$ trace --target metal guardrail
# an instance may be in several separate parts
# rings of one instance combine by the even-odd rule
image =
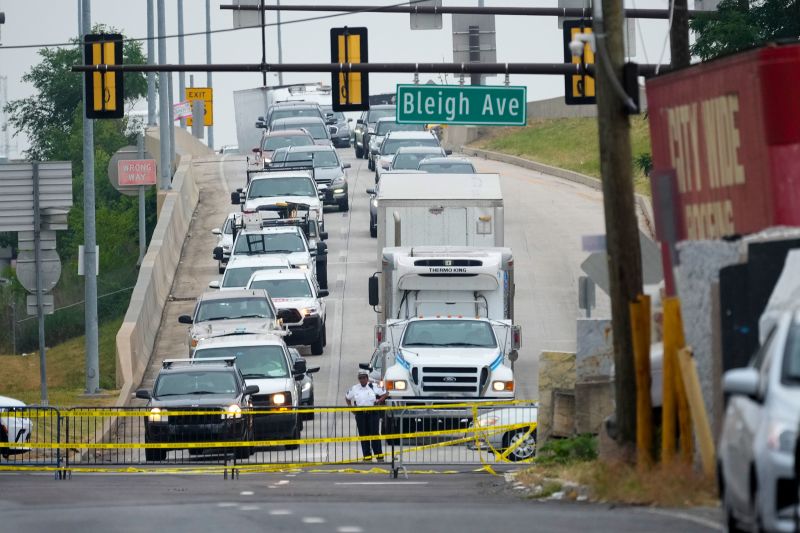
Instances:
[[[6,412],[0,406],[0,419],[15,427],[30,427],[23,448],[19,442],[0,441],[0,472],[12,470],[43,470],[55,472],[58,478],[68,477],[73,472],[122,471],[198,471],[231,473],[338,466],[351,466],[377,462],[385,464],[394,478],[411,465],[477,465],[486,466],[532,460],[535,454],[536,432],[536,406],[532,402],[458,403],[432,405],[394,405],[365,408],[334,407],[263,409],[231,411],[221,408],[201,407],[152,410],[148,408],[76,408],[59,410],[54,408],[22,407]],[[6,450],[16,452],[5,458]]]

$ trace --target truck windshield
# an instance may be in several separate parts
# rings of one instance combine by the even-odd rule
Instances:
[[[274,109],[270,117],[270,121],[273,122],[280,119],[296,117],[321,117],[320,111],[316,108],[310,107],[287,107],[283,109]]]
[[[280,279],[262,280],[254,280],[251,284],[249,288],[254,289],[265,289],[272,299],[281,298],[313,298],[313,294],[310,286],[306,279],[294,279],[278,278]]]
[[[392,166],[395,169],[407,169],[414,170],[418,169],[420,162],[427,157],[444,155],[440,153],[435,154],[428,152],[421,153],[411,152],[404,152],[402,153],[396,153]]]
[[[431,173],[469,174],[475,174],[475,169],[471,164],[458,162],[456,163],[446,163],[442,162],[432,163],[426,163],[424,160],[418,167],[419,170]]]
[[[420,124],[399,124],[393,121],[382,121],[378,123],[377,122],[375,134],[378,135],[385,135],[391,131],[424,131],[424,125]]]
[[[230,267],[226,268],[222,281],[221,286],[226,288],[245,287],[253,273],[262,270],[280,269],[291,268],[286,265],[276,265],[274,266],[261,266],[239,267]]]
[[[237,395],[238,389],[236,380],[233,372],[209,371],[192,371],[163,374],[158,378],[154,392],[154,397],[169,396],[196,395]]]
[[[387,138],[383,143],[381,147],[381,155],[393,155],[400,147],[409,146],[432,146],[434,147],[439,146],[438,140],[431,136],[430,138],[416,139],[395,139]]]
[[[272,378],[284,378],[289,377],[289,370],[283,348],[279,345],[262,345],[258,346],[241,346],[205,348],[196,350],[194,358],[211,358],[236,357],[235,363],[242,373],[245,379]]]
[[[482,321],[472,320],[423,320],[409,323],[405,330],[402,343],[403,347],[425,346],[446,347],[480,347],[493,348],[497,346],[494,334],[490,324]]]
[[[296,233],[282,232],[284,233],[277,233],[265,234],[261,233],[241,235],[237,238],[233,254],[239,254],[287,254],[297,252],[303,252],[307,251],[302,238]]]
[[[293,146],[298,146],[313,145],[313,139],[307,135],[281,135],[279,136],[270,136],[265,138],[262,146],[262,150],[275,150],[281,148]]]
[[[247,200],[259,198],[276,197],[293,196],[316,197],[317,194],[311,178],[299,176],[297,177],[278,177],[253,180],[248,190]]]
[[[194,322],[199,322],[230,319],[249,318],[264,318],[271,319],[275,317],[266,298],[263,297],[259,298],[234,298],[227,300],[211,300],[203,301],[200,305]]]
[[[287,163],[298,161],[308,162],[316,168],[333,167],[341,166],[335,151],[331,149],[332,150],[296,151],[290,153],[286,159]]]
[[[782,384],[790,386],[800,386],[800,324],[796,320],[789,332],[785,350],[782,375]]]

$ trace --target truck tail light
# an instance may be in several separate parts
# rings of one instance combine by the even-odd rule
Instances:
[[[512,326],[512,349],[517,351],[520,347],[521,341],[521,326],[517,325]]]
[[[385,339],[385,326],[381,325],[376,325],[374,330],[375,336],[376,346],[381,344]]]

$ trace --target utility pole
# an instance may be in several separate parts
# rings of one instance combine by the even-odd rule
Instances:
[[[261,9],[260,14],[261,29],[262,51],[262,64],[266,64],[266,55],[265,14],[265,0],[260,0],[260,5]],[[262,76],[262,84],[265,88],[267,84],[267,73],[263,71]]]
[[[672,24],[670,28],[670,40],[671,66],[675,69],[687,67],[690,63],[689,38],[688,9],[688,5],[687,0],[673,0],[673,15]]]
[[[177,0],[178,32],[178,63],[182,65],[185,61],[184,34],[184,21],[183,0]],[[179,83],[178,96],[178,101],[182,102],[185,101],[185,73],[181,72],[178,76]],[[186,122],[186,119],[181,119],[181,126],[185,126]]]
[[[206,8],[205,14],[206,32],[206,61],[209,66],[212,62],[211,35],[211,7],[210,0],[206,0],[205,8]],[[207,144],[209,148],[214,149],[214,145],[213,126],[207,126]],[[212,89],[212,74],[210,70],[207,74],[207,87]]]
[[[154,0],[147,0],[147,63],[151,65],[155,64],[154,21]],[[156,122],[157,107],[155,81],[155,73],[150,71],[147,75],[147,92],[148,114],[148,126],[155,126]]]
[[[624,59],[623,18],[623,0],[602,0],[602,7],[595,5],[593,24],[598,53],[596,64],[598,123],[608,262],[609,281],[612,310],[612,327],[615,358],[615,377],[617,440],[619,444],[633,446],[636,441],[636,386],[631,321],[629,306],[642,291],[641,256],[633,187],[629,120],[624,103],[626,96],[622,88],[622,74]]]
[[[160,110],[159,115],[160,159],[160,190],[167,190],[171,189],[171,159],[169,126],[171,110],[169,106],[167,72],[159,72],[159,86],[158,90]],[[158,22],[158,59],[159,65],[167,65],[166,50],[165,0],[157,0]]]
[[[83,130],[84,212],[84,257],[85,289],[85,339],[86,361],[86,394],[95,394],[99,392],[99,352],[97,298],[97,261],[96,240],[94,147],[93,120],[86,118],[86,111],[87,101],[84,97]],[[87,34],[91,33],[91,0],[82,0],[82,43]]]
[[[281,21],[280,0],[276,0],[276,6],[278,9],[276,12],[277,34],[277,41],[278,61],[279,65],[283,63],[282,56],[282,38]],[[283,86],[283,72],[278,72],[278,84]]]

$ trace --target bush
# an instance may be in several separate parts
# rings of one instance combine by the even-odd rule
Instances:
[[[544,464],[566,464],[576,462],[591,461],[597,458],[597,438],[590,434],[583,434],[575,437],[564,439],[552,439],[548,441],[540,447],[537,453],[537,462]]]

